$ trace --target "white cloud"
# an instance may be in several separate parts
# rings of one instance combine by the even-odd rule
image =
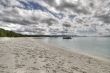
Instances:
[[[45,7],[43,8],[47,8],[48,11],[36,10],[28,10],[21,8],[19,8],[19,6],[22,7],[24,6],[22,4],[18,2],[19,0],[0,0],[0,9],[1,7],[0,14],[0,28],[3,28],[8,30],[12,30],[20,33],[29,34],[35,34],[39,33],[44,34],[49,34],[51,33],[47,31],[50,30],[50,27],[47,25],[51,23],[49,19],[53,20],[51,27],[52,31],[57,29],[58,26],[59,32],[63,30],[63,28],[62,24],[66,22],[68,22],[71,26],[71,28],[68,28],[74,31],[72,32],[76,32],[72,29],[78,30],[80,29],[85,30],[86,28],[84,27],[87,27],[87,30],[91,30],[93,27],[91,26],[95,25],[97,30],[97,34],[99,32],[101,33],[110,32],[109,30],[110,28],[109,26],[110,22],[110,16],[109,14],[110,6],[109,4],[110,0],[105,1],[99,0],[64,0],[32,0],[30,1],[36,2],[43,6]],[[57,18],[58,14],[58,13],[62,13],[64,15],[62,19]],[[27,0],[20,0],[21,1],[27,2]],[[44,20],[45,22],[45,23],[43,22]]]

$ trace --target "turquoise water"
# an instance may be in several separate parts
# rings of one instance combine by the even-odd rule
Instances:
[[[67,49],[65,50],[73,51],[77,51],[78,52],[79,51],[83,53],[86,53],[91,55],[95,55],[96,56],[105,58],[110,59],[110,38],[108,37],[73,37],[72,39],[68,39],[56,38],[45,38],[41,39],[42,41],[48,44],[52,44],[58,47],[61,47]]]

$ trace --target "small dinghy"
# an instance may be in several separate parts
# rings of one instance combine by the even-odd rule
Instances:
[[[63,39],[72,39],[72,37],[70,36],[63,36]]]

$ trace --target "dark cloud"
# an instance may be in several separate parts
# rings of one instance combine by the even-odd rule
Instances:
[[[5,7],[9,7],[11,2],[9,1],[11,0],[0,0],[0,5],[4,6]]]
[[[108,15],[102,15],[100,16],[96,16],[97,18],[105,23],[110,23],[110,16]]]
[[[5,18],[0,20],[1,21],[9,23],[18,24],[25,25],[36,24],[37,22],[24,19],[13,19]]]
[[[56,6],[56,4],[54,0],[46,0],[45,2],[51,6]]]
[[[58,21],[54,19],[50,18],[46,19],[41,20],[42,23],[46,23],[46,24],[50,25],[58,23]]]
[[[54,5],[55,3],[55,2],[51,0],[49,3],[49,5],[53,6],[54,7],[58,10],[63,11],[65,11],[65,9],[72,10],[72,11],[80,14],[81,13],[85,14],[89,14],[90,12],[84,7],[80,5],[82,4],[76,4],[64,2],[57,6],[58,5]],[[91,5],[93,5],[92,3]],[[48,1],[49,1],[50,0],[48,0]]]

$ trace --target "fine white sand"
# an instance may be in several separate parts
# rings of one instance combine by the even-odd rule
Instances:
[[[110,62],[108,62],[96,59],[92,57],[87,56],[76,53],[70,52],[60,48],[54,47],[50,45],[45,44],[36,39],[25,37],[27,38],[0,38],[0,73],[110,73]]]

